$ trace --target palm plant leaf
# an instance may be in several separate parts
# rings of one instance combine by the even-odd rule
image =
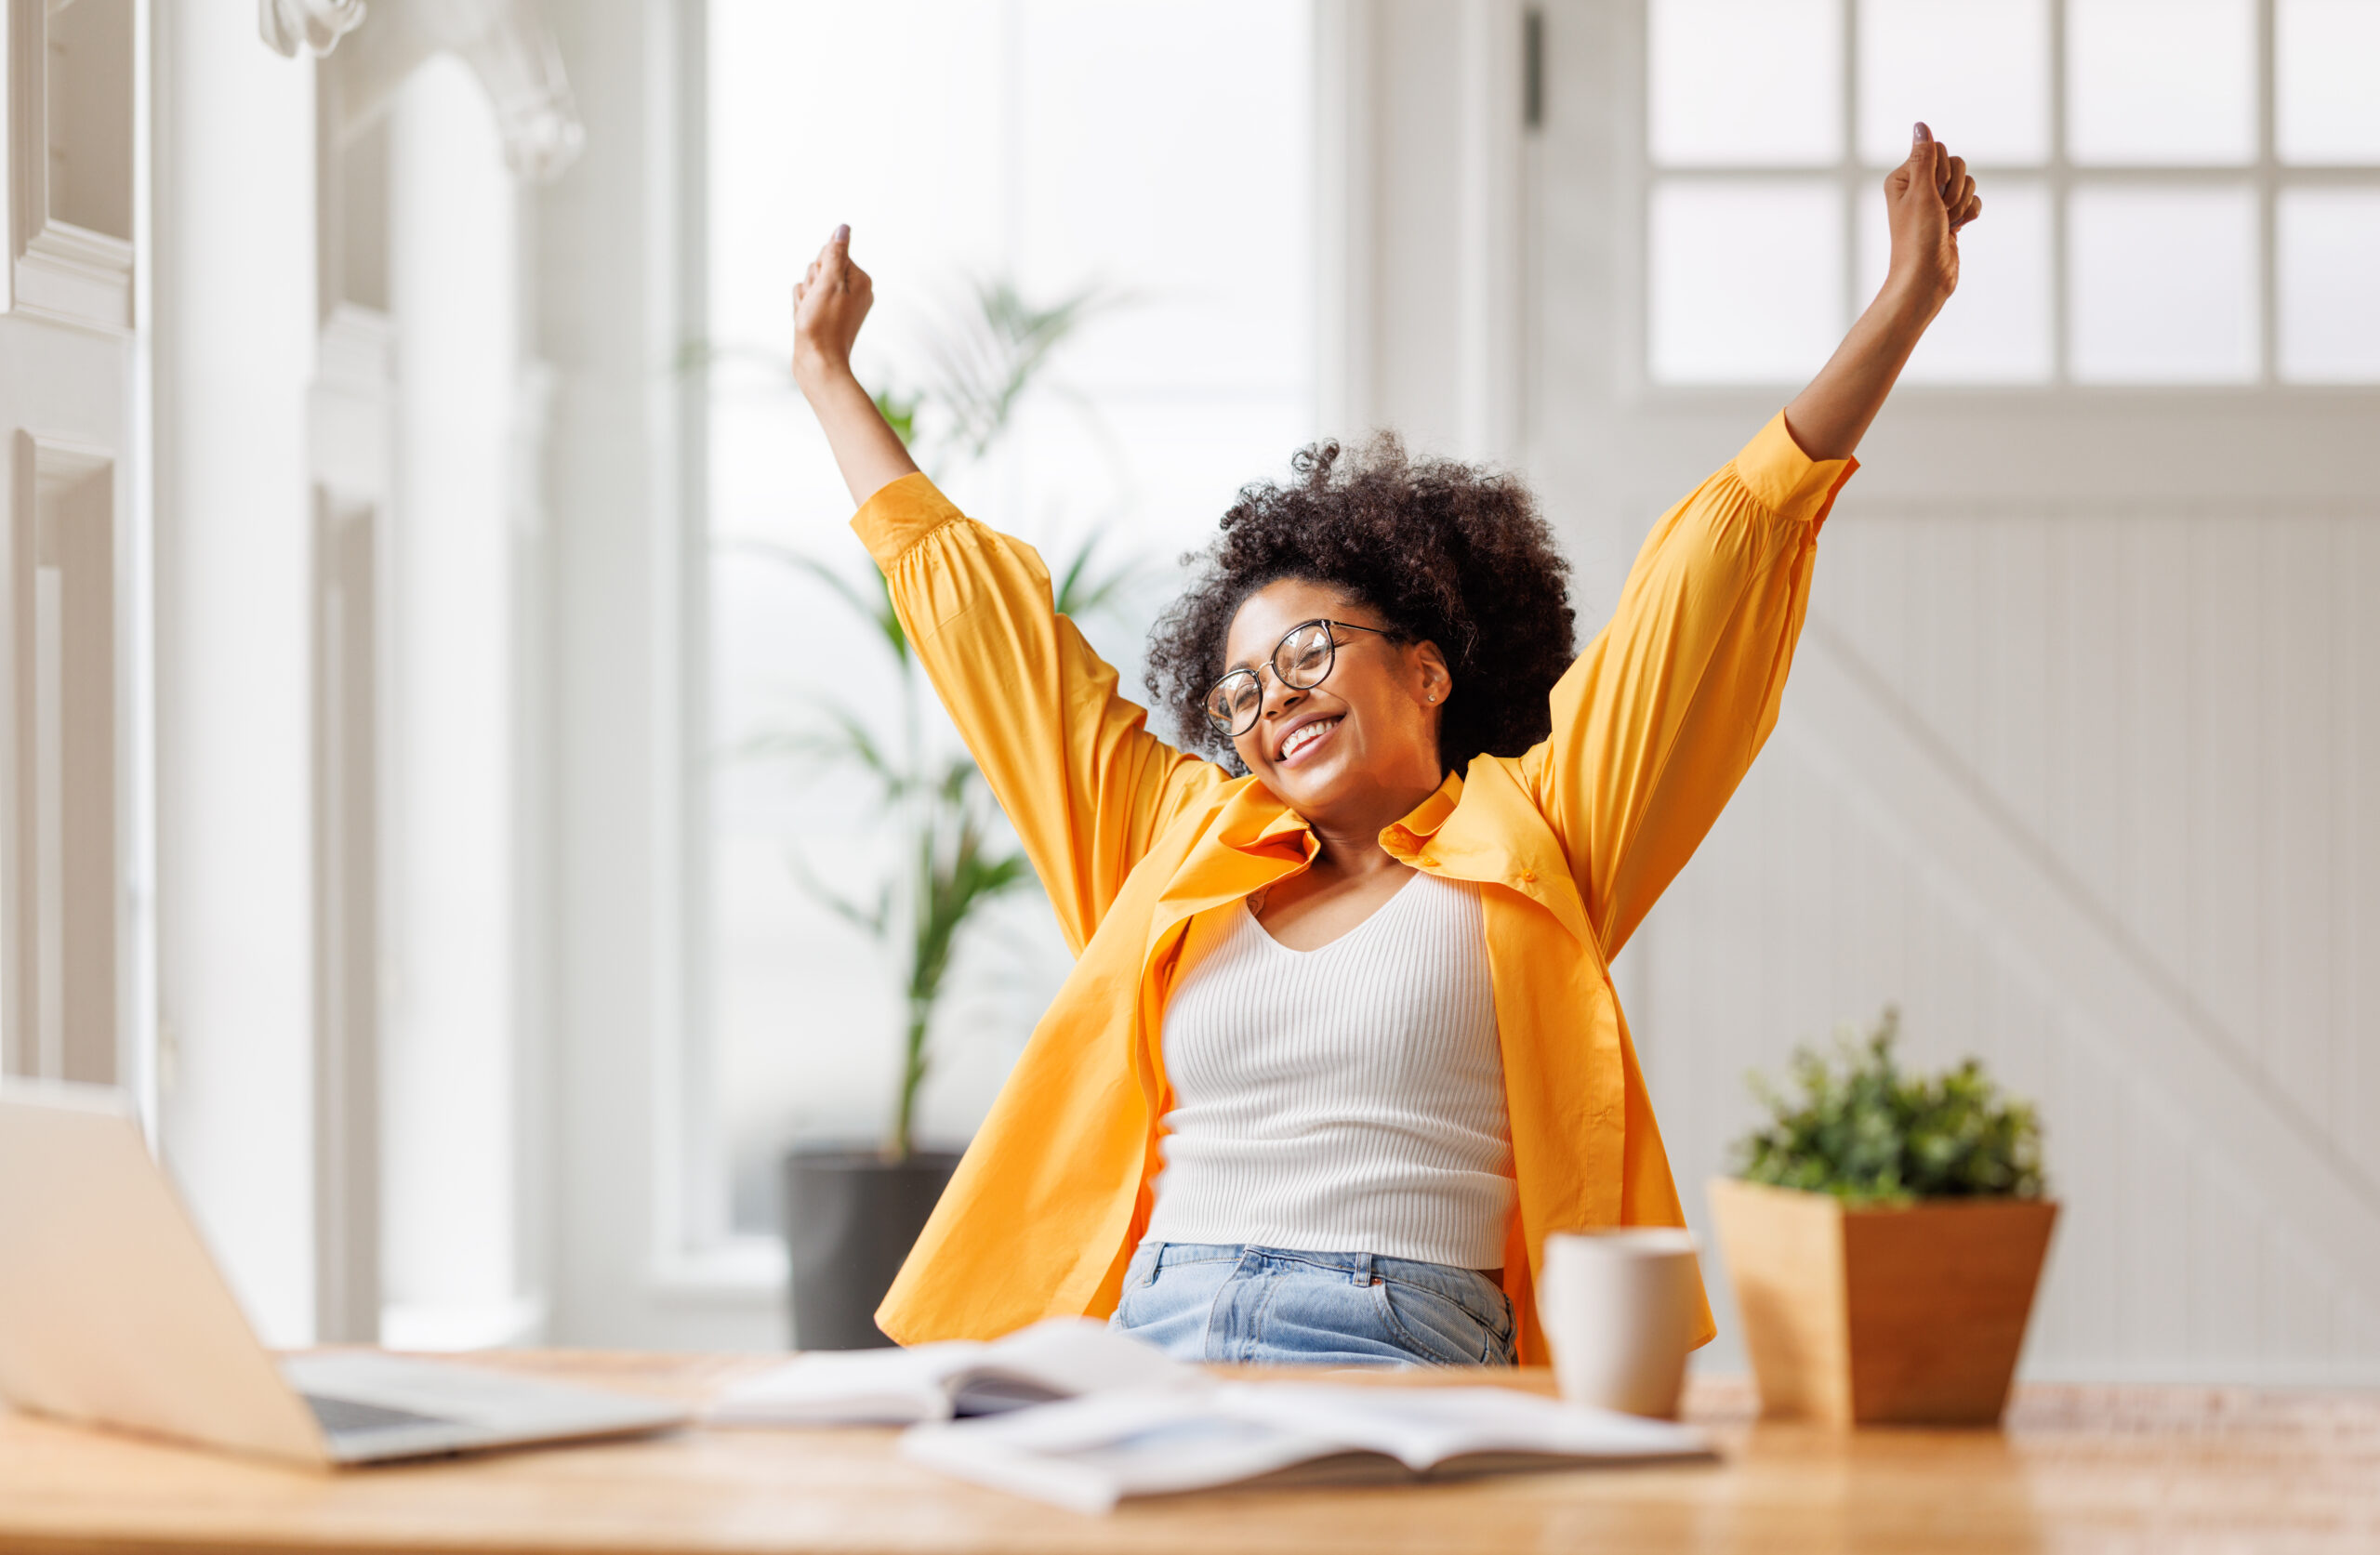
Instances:
[[[1058,613],[1078,619],[1112,607],[1125,590],[1137,581],[1142,568],[1130,560],[1102,575],[1093,575],[1089,569],[1100,537],[1095,532],[1083,542],[1069,560],[1055,589],[1053,603]]]
[[[919,904],[910,985],[910,997],[930,1003],[939,996],[959,931],[983,903],[1031,880],[1029,866],[1021,852],[987,853],[985,824],[964,799],[944,797],[936,807],[937,812],[920,830],[917,850]]]
[[[844,766],[863,771],[876,781],[889,803],[903,797],[914,787],[915,778],[884,752],[868,722],[846,706],[821,702],[819,721],[788,730],[766,730],[731,746],[730,756],[745,758],[789,758],[808,760],[821,766]]]
[[[951,441],[969,459],[980,459],[1007,428],[1019,403],[1032,387],[1052,352],[1090,318],[1116,301],[1097,287],[1085,287],[1044,308],[1028,303],[1009,280],[990,279],[975,283],[972,312],[948,331],[932,349],[935,374],[931,391],[952,419]]]
[[[788,850],[786,856],[788,867],[801,890],[839,916],[879,940],[885,937],[892,923],[892,893],[889,880],[880,889],[875,907],[862,907],[827,884],[812,870],[806,858],[797,850]]]

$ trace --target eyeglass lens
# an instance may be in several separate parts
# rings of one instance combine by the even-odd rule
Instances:
[[[1276,675],[1286,687],[1303,691],[1319,685],[1331,670],[1335,644],[1329,623],[1316,621],[1296,626],[1276,644],[1270,662]],[[1209,694],[1208,716],[1234,738],[1249,731],[1261,715],[1263,694],[1261,679],[1253,671],[1238,670],[1224,677]]]

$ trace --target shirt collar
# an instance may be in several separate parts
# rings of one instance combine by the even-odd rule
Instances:
[[[1293,837],[1298,839],[1309,860],[1319,845],[1307,820],[1252,777],[1243,780],[1245,786],[1226,803],[1219,825],[1220,837],[1226,845],[1242,851],[1269,851]],[[1394,855],[1407,853],[1435,834],[1453,812],[1463,792],[1461,773],[1449,772],[1437,789],[1382,833],[1382,842]]]

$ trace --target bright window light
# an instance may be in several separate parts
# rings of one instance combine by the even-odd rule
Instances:
[[[1864,163],[1884,167],[1908,156],[1912,123],[1922,121],[1973,165],[2039,165],[2049,159],[2049,15],[2047,0],[1864,0],[1858,12],[1859,152]]]
[[[2026,384],[2048,382],[2054,365],[2052,204],[2047,187],[2036,181],[1997,178],[1989,181],[1983,216],[1961,234],[1961,279],[1957,292],[1929,329],[1905,371],[1904,381],[1914,383]],[[1889,256],[1889,236],[1883,200],[1877,197],[1861,204],[1863,297],[1872,297],[1884,281]]]
[[[2073,163],[2088,165],[2242,165],[2254,161],[2256,143],[2256,19],[2254,0],[2068,0],[2068,152]]]
[[[2276,17],[2276,151],[2281,161],[2302,165],[2380,164],[2380,0],[2279,0]]]
[[[1834,165],[1842,156],[1842,13],[1839,0],[1652,0],[1649,20],[1650,146],[1657,166],[1815,167]]]
[[[2252,383],[2259,374],[2257,201],[2249,188],[2187,189],[2103,187],[2076,190],[2070,205],[2071,364],[2077,381],[2106,384]]]
[[[1842,191],[1831,179],[1680,180],[1657,187],[1651,211],[1650,363],[1655,380],[1673,384],[1763,384],[1802,381],[1822,365],[1842,334],[1844,269]]]
[[[2284,380],[2310,383],[2380,383],[2380,189],[2336,190],[2294,189],[2282,191],[2278,202],[2277,275],[2279,285],[2279,373]]]

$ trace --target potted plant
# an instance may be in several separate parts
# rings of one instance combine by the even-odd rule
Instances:
[[[1987,1424],[1998,1420],[2006,1399],[2057,1208],[2044,1194],[2038,1121],[2030,1103],[2003,1099],[1974,1059],[1935,1077],[1904,1075],[1894,1056],[1898,1013],[1889,1008],[1864,1043],[1844,1031],[1834,1061],[1805,1047],[1792,1061],[1799,1096],[1782,1096],[1755,1074],[1752,1087],[1772,1116],[1738,1143],[1738,1177],[1712,1181],[1710,1198],[1766,1417],[1809,1416],[1832,1423]]]
[[[901,992],[900,1072],[885,1139],[875,1150],[797,1145],[784,1157],[782,1183],[794,1339],[804,1350],[887,1346],[873,1314],[957,1166],[957,1153],[918,1148],[918,1101],[932,1066],[931,1036],[956,951],[984,905],[1034,883],[1029,864],[1004,829],[972,758],[927,730],[928,690],[880,576],[861,584],[808,554],[756,541],[738,546],[821,585],[852,612],[855,641],[888,654],[900,692],[889,710],[824,702],[795,722],[744,743],[741,755],[794,758],[808,772],[834,767],[858,775],[873,787],[893,862],[872,893],[858,895],[820,879],[793,859],[802,888],[891,951]],[[1096,299],[1083,293],[1044,309],[1028,305],[1006,283],[979,285],[972,313],[944,335],[928,385],[911,396],[879,395],[879,408],[933,477],[991,453],[1053,350],[1085,320]],[[1055,589],[1056,609],[1077,618],[1112,604],[1131,578],[1129,567],[1094,577],[1089,541],[1069,560]]]

